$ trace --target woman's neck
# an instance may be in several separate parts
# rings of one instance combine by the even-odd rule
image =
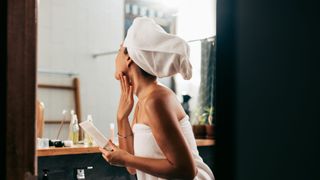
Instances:
[[[137,96],[140,101],[150,94],[152,90],[157,84],[157,80],[153,79],[151,79],[143,77],[143,75],[136,73],[135,73],[130,76],[132,77],[131,79],[133,86],[135,95]]]

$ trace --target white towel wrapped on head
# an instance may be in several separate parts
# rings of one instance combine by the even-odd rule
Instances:
[[[157,77],[166,77],[171,76],[177,73],[180,73],[184,79],[190,79],[192,76],[192,67],[189,61],[189,47],[186,41],[179,37],[171,34],[166,33],[164,29],[153,20],[153,19],[145,17],[139,17],[134,19],[133,23],[128,30],[127,35],[124,41],[123,46],[127,48],[129,55],[136,64],[141,68],[148,73]]]

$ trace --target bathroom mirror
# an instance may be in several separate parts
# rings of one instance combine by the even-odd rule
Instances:
[[[68,0],[64,1],[50,0],[40,0],[38,6],[38,32],[37,37],[38,43],[37,84],[37,119],[38,123],[37,136],[52,139],[59,139],[64,140],[68,139],[70,116],[72,110],[77,114],[79,121],[85,121],[88,115],[92,115],[94,124],[108,137],[110,124],[116,122],[116,115],[120,93],[120,87],[114,76],[115,67],[114,62],[119,46],[134,18],[140,16],[146,16],[154,18],[167,32],[178,35],[190,43],[191,62],[193,66],[193,76],[191,80],[185,82],[179,74],[173,77],[160,79],[160,82],[172,89],[177,95],[181,102],[191,100],[183,106],[189,110],[190,115],[205,104],[213,105],[214,99],[212,91],[214,87],[205,87],[208,82],[214,84],[214,61],[210,59],[214,56],[216,4],[215,0],[190,1],[172,0],[161,1],[157,0]],[[199,98],[205,99],[199,105]],[[61,129],[61,120],[63,125]]]

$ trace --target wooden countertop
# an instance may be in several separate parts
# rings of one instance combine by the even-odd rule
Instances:
[[[83,145],[75,145],[71,147],[54,147],[39,149],[37,149],[37,155],[38,157],[49,156],[66,155],[83,154],[96,153],[100,153],[99,148],[96,146],[89,146],[87,147]],[[212,139],[196,139],[197,146],[213,146],[215,143],[216,142]]]
[[[53,147],[37,149],[37,157],[48,156],[65,155],[81,154],[98,153],[100,152],[98,147],[96,146],[89,146],[87,147],[83,145],[75,145],[71,147]]]
[[[213,139],[196,139],[196,143],[198,147],[201,146],[211,146],[215,145],[215,140]]]

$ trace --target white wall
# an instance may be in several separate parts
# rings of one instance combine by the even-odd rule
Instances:
[[[123,4],[123,0],[66,0],[62,1],[56,0],[39,0],[38,23],[38,68],[43,70],[76,72],[80,81],[82,120],[89,114],[93,114],[94,122],[103,133],[108,136],[109,123],[115,122],[117,107],[120,93],[118,83],[114,78],[114,63],[115,55],[102,56],[95,59],[92,56],[93,53],[118,50],[120,44],[123,39],[124,19]],[[69,110],[73,108],[73,98],[72,94],[65,91],[49,90],[40,89],[38,92],[38,98],[44,102],[46,107],[45,112],[45,119],[57,120],[62,118],[61,113],[63,108]],[[38,73],[38,83],[70,84],[72,78],[66,76]],[[46,125],[44,135],[49,138],[55,138],[57,131],[57,125]],[[67,139],[67,127],[66,125],[59,139]]]
[[[177,34],[186,40],[191,40],[205,38],[212,36],[216,34],[216,0],[189,0],[185,1],[181,1],[179,8],[179,12],[177,18]]]

